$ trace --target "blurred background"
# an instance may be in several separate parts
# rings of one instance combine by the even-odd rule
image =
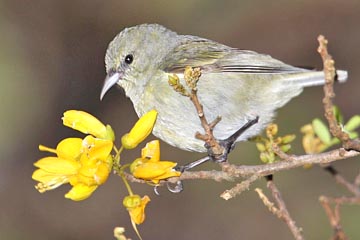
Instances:
[[[65,186],[41,195],[34,188],[35,183],[31,178],[34,162],[47,154],[38,151],[38,143],[53,147],[63,138],[78,134],[62,125],[61,116],[66,109],[79,109],[88,111],[107,123],[111,124],[119,136],[127,131],[137,119],[131,103],[120,89],[113,88],[100,103],[99,96],[105,74],[103,58],[108,44],[117,33],[126,27],[142,23],[159,23],[179,33],[197,35],[235,47],[269,54],[292,65],[309,66],[321,69],[322,63],[316,51],[318,34],[323,34],[330,40],[330,50],[339,69],[348,69],[350,78],[346,84],[336,86],[336,102],[341,108],[346,119],[359,112],[360,60],[359,42],[360,0],[306,0],[288,1],[244,0],[222,1],[196,0],[168,1],[78,0],[66,1],[40,0],[36,1],[0,0],[0,67],[1,93],[0,182],[0,239],[75,239],[113,239],[113,227],[125,226],[127,236],[136,239],[128,214],[121,204],[126,192],[120,178],[114,175],[87,200],[82,202],[73,202],[62,197],[70,188]],[[236,183],[221,183],[200,180],[185,182],[185,190],[180,194],[170,194],[164,189],[160,189],[161,196],[155,196],[151,186],[133,184],[134,191],[141,195],[148,194],[152,200],[147,209],[147,220],[139,228],[144,239],[292,239],[288,227],[266,209],[254,191],[254,187],[261,187],[268,193],[264,179],[260,180],[235,199],[224,201],[218,197],[223,191],[232,187]],[[349,194],[318,166],[306,170],[302,168],[276,174],[275,179],[290,212],[307,239],[329,239],[332,233],[328,220],[318,201],[319,195],[340,196]],[[300,127],[317,117],[322,117],[322,87],[305,89],[303,94],[278,111],[276,122],[280,125],[280,134],[294,133],[298,136],[293,153],[302,154]],[[350,239],[360,239],[359,221],[360,217],[360,206],[343,206],[341,210],[343,226]],[[230,162],[240,164],[260,164],[258,154],[253,143],[240,143],[230,157]],[[197,159],[203,155],[184,152],[162,143],[162,158],[185,163]],[[334,165],[347,179],[352,179],[359,171],[359,159],[348,159]],[[140,146],[138,150],[125,152],[123,158],[131,161],[140,154]],[[203,169],[217,169],[216,164],[208,163]]]

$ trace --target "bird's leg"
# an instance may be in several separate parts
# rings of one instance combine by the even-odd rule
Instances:
[[[225,162],[227,159],[228,154],[234,149],[235,143],[238,138],[248,129],[255,124],[258,123],[259,118],[258,116],[254,119],[250,120],[238,130],[226,139],[222,140],[218,140],[220,146],[224,148],[224,150],[222,154],[214,154],[211,147],[206,144],[205,145],[208,151],[208,155],[210,159],[218,163]]]
[[[223,154],[219,155],[215,155],[212,151],[212,148],[207,144],[205,144],[206,149],[207,147],[208,152],[208,156],[182,166],[178,166],[174,168],[177,171],[183,172],[189,170],[210,160],[221,163],[222,162],[226,161],[228,155],[234,148],[236,140],[248,129],[259,121],[259,116],[254,119],[249,121],[233,134],[229,137],[227,139],[221,140],[218,141],[220,145],[220,146],[224,148]],[[174,184],[167,183],[167,187],[170,192],[175,193],[179,193],[184,190],[183,189],[183,185],[181,179]]]
[[[183,172],[191,169],[206,162],[210,160],[210,158],[211,157],[208,156],[204,157],[195,161],[189,163],[183,166],[178,166],[174,168],[177,171]]]

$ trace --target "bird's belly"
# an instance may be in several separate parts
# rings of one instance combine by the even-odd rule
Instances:
[[[168,105],[154,106],[157,110],[159,114],[154,129],[153,134],[169,144],[182,149],[191,151],[202,152],[206,151],[203,141],[195,138],[196,132],[204,133],[204,129],[202,128],[200,120],[193,105],[184,103],[174,108]],[[267,123],[271,120],[272,116],[268,115],[266,117],[254,111],[243,114],[240,112],[234,112],[230,114],[226,111],[221,111],[222,108],[227,107],[223,105],[218,105],[219,108],[216,113],[208,111],[208,108],[204,106],[204,111],[208,122],[213,121],[217,116],[221,116],[222,120],[218,123],[214,129],[214,136],[218,139],[226,139],[236,131],[242,127],[246,122],[260,116],[261,121],[243,134],[237,141],[246,140],[246,139],[259,133]],[[190,100],[184,99],[190,103]]]
[[[198,84],[198,96],[200,101],[204,108],[204,112],[208,122],[212,121],[219,115],[222,119],[214,129],[214,136],[218,139],[225,139],[231,135],[252,119],[259,117],[259,122],[246,131],[239,137],[237,141],[241,141],[258,134],[273,118],[275,109],[281,106],[292,97],[299,93],[295,93],[280,102],[281,94],[269,92],[266,87],[259,88],[259,82],[255,85],[253,80],[249,81],[237,78],[231,79],[232,76],[228,76],[227,81],[219,82],[216,74],[203,75]],[[193,104],[188,97],[183,96],[176,92],[168,85],[167,81],[163,80],[161,84],[157,84],[152,86],[148,86],[144,93],[141,101],[135,108],[139,116],[152,109],[158,110],[158,117],[154,129],[153,134],[171,145],[188,151],[205,152],[204,141],[195,138],[195,132],[204,133],[199,117]],[[273,99],[269,98],[268,94],[274,94]],[[271,84],[263,82],[265,86]],[[271,91],[271,85],[267,88]]]
[[[188,97],[183,96],[176,92],[166,83],[166,85],[153,87],[146,90],[142,99],[142,103],[136,104],[135,109],[139,116],[152,109],[158,110],[158,117],[154,127],[153,134],[171,145],[188,151],[205,152],[204,141],[195,138],[195,132],[205,133],[202,127],[194,105]],[[222,119],[214,129],[214,136],[218,139],[224,139],[228,137],[243,126],[247,122],[258,116],[260,117],[259,123],[254,126],[239,137],[238,141],[244,140],[259,133],[263,128],[272,118],[273,114],[266,110],[258,113],[258,108],[251,105],[248,100],[241,97],[246,94],[241,92],[239,84],[236,88],[224,84],[221,86],[231,89],[223,93],[216,89],[216,85],[211,84],[201,84],[201,78],[198,87],[198,96],[200,101],[204,108],[205,116],[208,122],[213,121],[219,115]],[[244,91],[250,91],[245,89]]]

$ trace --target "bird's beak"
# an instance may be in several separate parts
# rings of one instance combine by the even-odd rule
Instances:
[[[100,96],[100,100],[102,100],[104,96],[112,86],[113,86],[122,78],[123,74],[122,72],[112,72],[107,75],[104,81],[103,87],[102,88]]]

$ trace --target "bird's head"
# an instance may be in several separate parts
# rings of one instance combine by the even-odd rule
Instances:
[[[100,98],[101,100],[109,89],[116,84],[120,85],[125,91],[127,95],[131,97],[132,94],[137,94],[144,89],[143,87],[156,71],[161,62],[166,56],[170,50],[172,40],[176,38],[177,34],[160,25],[154,24],[144,24],[125,29],[116,36],[109,45],[106,52],[105,61],[107,74],[101,93]]]

